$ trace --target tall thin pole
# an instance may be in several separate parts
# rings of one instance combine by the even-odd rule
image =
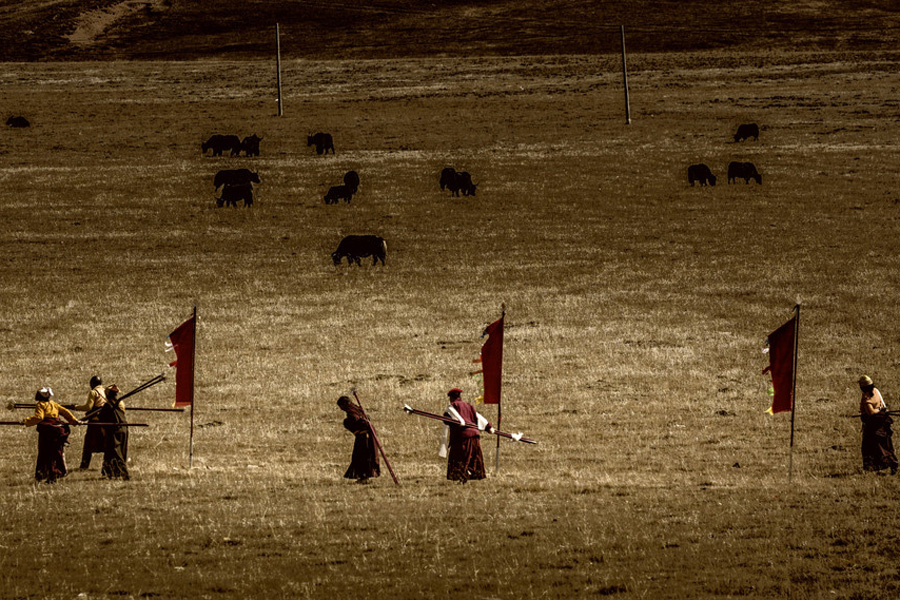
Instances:
[[[277,82],[277,116],[283,116],[283,111],[282,87],[281,76],[281,67],[280,44],[280,25],[276,22],[276,60]]]
[[[373,436],[373,440],[383,459],[395,484],[399,486],[400,483],[383,449],[383,447],[377,434],[374,426],[363,407],[356,390],[352,390],[352,394],[356,400],[359,407],[368,423]]]
[[[789,483],[792,483],[792,471],[795,424],[796,392],[796,385],[798,350],[800,314],[800,302],[795,306],[796,316],[795,314],[794,334],[793,361],[792,386],[792,394],[791,398],[792,402],[791,417],[790,452],[789,461]]]
[[[191,366],[192,368],[191,381],[192,385],[191,396],[190,427],[189,465],[191,469],[193,465],[194,435],[194,430],[195,382],[195,364],[196,350],[197,328],[198,324],[197,319],[197,306],[194,304],[193,313],[193,335]]]
[[[624,89],[626,119],[626,123],[631,125],[630,106],[628,84],[626,61],[625,36],[624,25],[620,25],[621,39],[622,66]]]
[[[497,436],[496,444],[495,463],[495,475],[499,474],[500,441],[500,437]],[[500,429],[502,421],[502,402],[500,398],[498,398],[498,408],[497,429]],[[501,303],[501,318],[503,322],[503,327],[505,330],[505,303]],[[501,359],[501,390],[502,388],[502,357]]]

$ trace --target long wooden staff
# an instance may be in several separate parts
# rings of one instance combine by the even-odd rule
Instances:
[[[126,423],[104,422],[97,423],[90,423],[90,425],[111,426],[141,427],[149,427],[149,424],[141,423]],[[0,425],[13,425],[24,426],[24,423],[21,421],[0,421]],[[68,425],[77,426],[74,424],[70,424]]]
[[[384,461],[395,484],[399,486],[400,483],[385,453],[375,430],[374,424],[371,421],[362,405],[358,396],[356,390],[352,390],[352,393],[362,411],[365,418],[368,423],[373,436],[373,439]]]
[[[162,412],[184,412],[185,408],[168,408],[146,407],[130,407],[126,410],[131,411]],[[14,403],[12,406],[13,409],[34,409],[37,405],[33,403]],[[76,406],[73,403],[68,405],[61,405],[65,408],[72,409]]]
[[[462,424],[457,420],[449,417],[415,409],[405,404],[403,410],[412,416],[413,414],[441,421],[449,424],[467,428],[479,429],[477,425],[468,423]],[[539,443],[535,440],[523,437],[521,434],[512,434],[495,429],[491,432],[495,435],[523,443],[534,444]]]

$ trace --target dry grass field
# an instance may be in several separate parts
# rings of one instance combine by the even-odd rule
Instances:
[[[55,486],[34,485],[35,431],[0,427],[0,598],[727,598],[868,599],[900,596],[898,480],[861,471],[855,379],[870,373],[891,403],[900,397],[895,297],[900,267],[895,245],[900,233],[900,84],[897,54],[712,52],[631,57],[632,125],[625,124],[618,60],[610,56],[332,61],[290,60],[284,65],[285,116],[275,117],[274,66],[268,62],[4,64],[0,78],[2,116],[24,114],[34,126],[0,132],[0,328],[3,402],[28,401],[40,385],[52,385],[63,403],[82,399],[92,373],[128,389],[166,368],[165,336],[199,306],[194,468],[188,469],[188,415],[130,413],[151,428],[132,431],[130,482],[106,482],[97,469],[74,473]],[[480,346],[480,332],[507,305],[503,428],[537,438],[539,446],[503,443],[496,475],[494,440],[484,442],[490,477],[464,486],[445,481],[435,422],[405,416],[402,404],[439,412],[451,386],[478,393],[469,373]],[[766,416],[764,338],[787,319],[798,297],[802,303],[793,483],[788,484],[788,415]],[[334,400],[355,386],[366,404],[403,486],[385,476],[366,487],[342,479],[352,444]],[[387,266],[333,267],[330,257],[342,234],[375,233],[388,240]],[[253,208],[216,208],[212,179],[218,169],[244,167],[261,174]],[[199,143],[213,133],[263,136],[259,158],[202,157]],[[437,185],[445,166],[470,171],[479,195],[454,199]],[[361,173],[361,189],[351,204],[325,205],[321,197],[350,168]],[[726,164],[752,160],[764,184],[726,184]],[[720,178],[716,187],[689,187],[686,166],[705,161]],[[175,393],[170,381],[134,397],[133,405],[168,406]],[[331,131],[338,153],[323,158],[306,146],[306,135]],[[733,143],[739,123],[760,123],[760,140]],[[76,430],[67,456],[77,464],[83,432]]]

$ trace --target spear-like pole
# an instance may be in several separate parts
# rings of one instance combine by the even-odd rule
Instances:
[[[355,389],[351,391],[358,404],[360,409],[363,413],[363,415],[368,423],[373,436],[373,439],[384,461],[395,484],[399,486],[400,483],[385,453],[375,430],[374,424],[371,421],[362,405],[357,393]]]
[[[131,411],[160,412],[184,412],[185,408],[169,408],[147,407],[130,407],[126,410]],[[15,403],[11,405],[11,409],[29,409],[33,410],[36,406],[36,404],[28,403]],[[76,406],[72,404],[70,405],[61,405],[65,408],[72,409]]]
[[[110,426],[140,427],[149,427],[149,424],[141,423],[129,423],[107,422],[92,423],[89,425]],[[0,425],[13,425],[24,426],[24,423],[21,421],[0,421]]]
[[[404,405],[403,409],[410,415],[417,415],[441,421],[449,424],[467,428],[479,429],[477,425],[468,423],[462,424],[457,420],[449,417],[412,408],[408,405]],[[523,437],[521,433],[513,434],[495,429],[487,432],[502,437],[523,443],[534,444],[539,443],[535,440]]]

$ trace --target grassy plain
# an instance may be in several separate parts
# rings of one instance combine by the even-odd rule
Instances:
[[[32,483],[36,435],[13,427],[0,428],[0,598],[422,598],[890,598],[900,594],[897,479],[861,473],[855,379],[870,373],[891,402],[898,397],[896,307],[900,223],[897,55],[706,53],[631,58],[632,125],[625,125],[617,61],[605,56],[289,62],[285,65],[285,117],[275,118],[274,67],[262,62],[4,64],[0,79],[2,112],[28,116],[33,128],[3,131],[0,140],[0,330],[3,402],[30,400],[37,386],[52,385],[63,402],[82,398],[93,373],[127,388],[165,369],[164,337],[198,305],[200,317],[194,469],[188,469],[186,416],[131,414],[153,426],[131,434],[132,482],[106,483],[95,468],[50,487]],[[498,317],[501,301],[507,304],[504,429],[527,432],[540,446],[503,444],[499,474],[462,486],[446,482],[434,424],[403,415],[403,403],[438,412],[452,386],[477,394],[469,372],[485,325]],[[788,484],[788,416],[766,416],[763,343],[800,298],[802,302],[794,478]],[[366,487],[342,480],[352,442],[334,400],[358,386],[403,485],[396,488],[386,476]],[[216,209],[211,179],[218,169],[258,169],[262,180],[253,209]],[[343,234],[376,233],[389,241],[386,267],[334,268],[329,256]],[[261,134],[260,158],[203,158],[199,143],[211,133]],[[363,185],[351,205],[325,206],[321,197],[349,168],[359,171]],[[444,166],[472,172],[479,196],[453,199],[436,184]],[[725,168],[730,160],[751,160],[763,174],[763,185],[726,185]],[[685,168],[704,161],[721,177],[716,188],[689,187]],[[314,130],[334,133],[337,156],[318,157],[304,143]],[[174,393],[168,382],[136,397],[135,404],[167,406]],[[760,141],[731,142],[738,123],[760,123]],[[76,432],[68,455],[76,463],[83,432]],[[493,468],[493,440],[484,450]]]

